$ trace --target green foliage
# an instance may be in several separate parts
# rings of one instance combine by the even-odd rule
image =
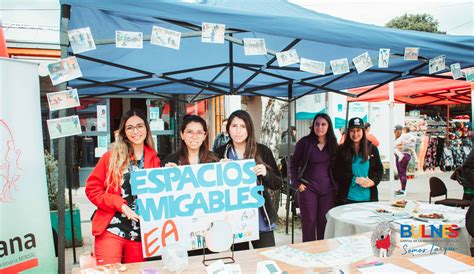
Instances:
[[[399,17],[396,17],[390,20],[384,27],[392,28],[408,30],[413,30],[434,33],[438,33],[443,34],[447,33],[439,30],[439,24],[438,20],[434,19],[432,15],[424,13],[422,14],[405,14]]]
[[[45,164],[47,183],[48,196],[49,202],[50,210],[57,210],[58,208],[58,164],[57,162],[51,154],[46,150],[45,151]]]

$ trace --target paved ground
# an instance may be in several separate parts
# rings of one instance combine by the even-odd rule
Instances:
[[[407,187],[407,194],[406,199],[428,202],[429,194],[429,178],[432,176],[437,176],[445,183],[448,190],[448,197],[453,198],[462,198],[463,191],[461,186],[456,182],[450,179],[451,172],[444,173],[439,172],[416,175],[414,179],[409,180]],[[77,262],[80,255],[90,253],[93,249],[93,238],[91,234],[91,229],[90,216],[94,210],[94,206],[88,200],[84,193],[84,188],[80,188],[73,192],[73,201],[79,206],[81,215],[81,226],[84,245],[76,248]],[[275,235],[277,245],[281,245],[290,244],[292,240],[291,229],[290,224],[289,234],[286,234],[285,227],[285,206],[286,198],[283,194],[283,203],[279,210],[280,221],[277,229]],[[390,182],[384,181],[379,184],[379,199],[387,201],[391,199]],[[73,263],[73,252],[71,247],[66,250],[66,268],[69,274],[73,268],[79,265]],[[295,223],[294,238],[296,243],[301,242],[301,227],[297,219]],[[395,180],[392,191],[398,190],[400,186],[399,182]]]

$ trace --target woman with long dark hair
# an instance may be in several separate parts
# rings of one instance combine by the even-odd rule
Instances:
[[[95,237],[94,251],[98,264],[130,263],[143,261],[140,230],[139,217],[136,212],[136,197],[131,194],[130,174],[137,169],[160,167],[160,161],[155,151],[150,128],[145,115],[139,109],[132,109],[123,115],[116,138],[111,149],[103,155],[87,180],[85,192],[89,200],[98,207],[92,218],[92,233]]]
[[[207,124],[204,119],[196,115],[186,115],[183,121],[180,132],[181,141],[177,152],[170,155],[162,161],[162,166],[168,167],[180,165],[186,165],[208,163],[217,161],[217,158],[213,152],[209,151],[209,140]]]
[[[336,156],[336,165],[333,173],[336,181],[339,185],[339,189],[337,195],[337,204],[345,204],[361,202],[378,201],[378,195],[377,186],[381,180],[383,172],[383,167],[377,147],[368,142],[366,136],[363,119],[355,117],[351,119],[348,124],[348,129],[346,133],[346,138],[343,144],[340,146]]]
[[[333,178],[332,170],[336,154],[337,142],[333,129],[331,119],[327,114],[320,113],[315,116],[312,124],[310,133],[297,142],[293,156],[291,160],[290,171],[292,181],[292,185],[299,191],[298,200],[301,213],[301,217],[303,234],[303,242],[319,240],[324,238],[324,232],[327,221],[326,216],[327,212],[333,207],[334,203],[337,186]]]
[[[237,110],[230,115],[227,125],[227,131],[230,137],[228,144],[217,149],[216,153],[220,159],[238,160],[247,159],[255,159],[256,165],[253,170],[257,176],[258,180],[257,184],[262,184],[264,187],[263,196],[265,200],[264,206],[259,208],[259,230],[260,239],[252,242],[253,248],[261,248],[275,246],[275,240],[273,231],[276,226],[277,217],[277,213],[272,204],[273,204],[268,189],[278,190],[281,186],[282,180],[273,155],[270,149],[264,145],[257,143],[255,133],[253,122],[249,114],[245,111],[241,110]],[[235,250],[240,250],[249,249],[249,245],[247,241],[246,243],[240,243],[235,245]]]

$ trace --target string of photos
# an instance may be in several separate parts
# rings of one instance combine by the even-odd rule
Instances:
[[[266,48],[265,39],[261,38],[242,38],[243,49],[246,56],[275,54],[279,68],[299,63],[299,70],[319,75],[326,75],[326,62],[303,58],[299,58],[296,49],[279,52],[275,52]],[[47,66],[48,72],[53,85],[57,85],[83,76],[75,55],[53,63]],[[429,74],[433,74],[447,69],[451,71],[454,80],[465,77],[468,82],[474,82],[474,69],[462,70],[459,62],[446,67],[446,55],[442,54],[429,60]],[[67,31],[73,54],[78,54],[96,49],[96,45],[89,27]],[[153,25],[150,38],[150,44],[179,50],[181,42],[181,32],[156,26]],[[50,130],[50,138],[56,138],[81,134],[80,127],[76,129],[79,121],[76,116],[48,120],[48,126]],[[226,29],[224,24],[203,22],[201,30],[201,42],[223,44],[225,40]],[[116,48],[142,49],[144,37],[142,32],[136,32],[116,30],[115,39]],[[353,58],[352,62],[359,74],[373,67],[372,59],[367,51]],[[330,71],[334,75],[339,75],[351,72],[348,57],[330,61]],[[378,68],[389,68],[390,48],[380,48],[378,58]],[[404,53],[404,60],[411,61],[417,61],[420,54],[420,47],[406,47]],[[63,101],[77,100],[78,104],[77,90],[66,90],[50,96],[64,99]],[[52,107],[50,100],[50,111],[76,106],[72,103],[60,108]],[[67,134],[63,134],[63,130],[67,130]]]

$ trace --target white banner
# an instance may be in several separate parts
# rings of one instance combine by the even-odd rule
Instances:
[[[256,184],[256,176],[252,169],[255,165],[255,160],[243,160],[223,163],[215,163],[174,167],[139,170],[131,174],[132,195],[137,195],[137,211],[140,216],[140,226],[142,241],[143,253],[145,257],[152,257],[160,255],[164,246],[178,241],[189,250],[204,248],[204,233],[210,228],[213,221],[220,220],[228,221],[232,227],[235,243],[259,239],[258,208],[264,204],[264,199],[258,191],[263,191],[263,186]]]
[[[0,214],[1,218],[0,241],[0,273],[41,273],[57,273],[57,268],[54,251],[48,201],[44,159],[43,141],[40,104],[40,96],[38,70],[38,65],[9,59],[0,58]]]

